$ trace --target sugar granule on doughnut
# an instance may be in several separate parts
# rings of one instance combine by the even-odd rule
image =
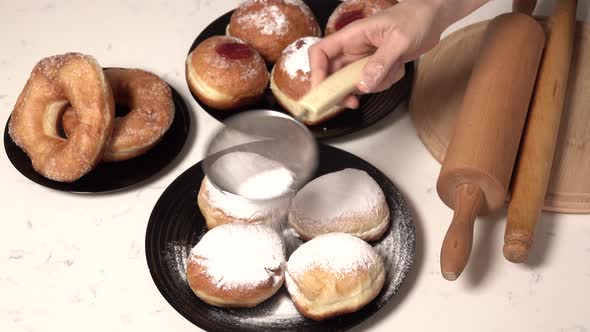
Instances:
[[[311,89],[311,72],[308,53],[309,48],[322,39],[315,37],[303,37],[293,42],[284,49],[281,56],[272,69],[270,83],[271,90],[277,101],[284,109],[293,114],[302,114],[301,106],[296,102]],[[326,121],[337,114],[344,109],[338,106],[333,106],[334,110],[326,113],[331,115],[312,121],[304,121],[308,125],[316,125]]]
[[[67,53],[46,58],[36,64],[23,90],[18,98],[9,122],[9,133],[12,139],[30,158],[34,169],[40,174],[49,179],[62,182],[73,182],[91,171],[102,158],[105,147],[112,131],[114,115],[114,101],[112,92],[101,67],[93,57],[78,53]],[[63,139],[59,134],[58,121],[64,109],[69,104],[80,110],[79,115],[81,124],[74,129],[68,139]]]
[[[305,243],[295,250],[287,262],[286,285],[289,293],[296,307],[304,316],[316,320],[322,320],[357,311],[374,299],[382,289],[385,279],[385,271],[383,261],[377,252],[368,244],[359,238],[343,233],[329,233],[317,237],[310,241]]]
[[[251,177],[245,177],[246,181],[238,185],[236,194],[222,192],[209,181],[208,176],[203,179],[198,195],[198,205],[209,229],[229,223],[275,224],[284,220],[291,202],[291,195],[285,195],[269,200],[263,198],[277,196],[288,187],[293,180],[294,174],[278,163],[254,153],[246,152],[233,152],[220,157],[212,166],[224,174],[233,174],[248,171],[247,165],[254,165],[258,168],[269,170]],[[259,198],[254,201],[250,198]]]
[[[340,171],[326,174],[315,179],[305,185],[295,196],[288,215],[289,226],[293,228],[305,241],[322,234],[333,232],[341,232],[350,234],[367,241],[379,240],[390,224],[390,212],[383,191],[371,176],[364,171],[356,169],[349,168]]]
[[[302,0],[249,0],[244,2],[233,12],[227,30],[227,34],[241,39],[257,50],[267,62],[274,63],[279,57],[283,49],[297,39],[308,36],[321,36],[321,30],[315,17],[307,5]]]
[[[329,35],[343,28],[349,24],[355,21],[375,14],[398,3],[394,0],[346,0],[339,5],[330,16],[324,34]]]
[[[285,248],[279,235],[270,227],[261,225],[239,224],[227,224],[208,231],[191,251],[187,264],[187,280],[191,289],[202,300],[211,305],[223,307],[253,307],[271,297],[282,285],[284,281],[285,261]]]
[[[187,81],[192,92],[204,103],[210,107],[221,110],[229,110],[234,109],[255,103],[262,97],[269,83],[269,74],[264,61],[258,52],[242,41],[236,38],[225,36],[213,36],[200,43],[188,56],[186,62],[186,71]]]
[[[105,75],[112,89],[116,103],[127,105],[130,111],[126,115],[115,118],[114,127],[103,157],[103,161],[121,161],[134,158],[145,153],[158,143],[170,127],[174,118],[175,108],[170,87],[159,77],[147,71],[136,69],[105,69]],[[78,124],[78,117],[74,107],[69,107],[62,116],[62,125],[67,136],[73,132]]]

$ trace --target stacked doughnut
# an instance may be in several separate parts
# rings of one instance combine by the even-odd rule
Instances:
[[[74,182],[89,172],[101,161],[122,161],[141,155],[157,144],[170,126],[174,117],[175,110],[170,89],[160,78],[148,72],[136,69],[111,69],[103,70],[92,56],[78,53],[67,53],[42,59],[37,63],[16,103],[9,122],[9,133],[12,139],[30,158],[34,169],[46,178],[61,182]],[[130,110],[127,115],[115,118],[115,103],[127,105]],[[59,135],[62,126],[66,137]]]
[[[191,252],[187,266],[187,280],[195,294],[205,302],[217,306],[248,307],[254,306],[274,295],[284,282],[292,300],[301,314],[315,320],[323,320],[360,310],[377,296],[383,287],[386,273],[383,259],[367,241],[378,241],[390,225],[390,211],[383,192],[380,187],[370,175],[361,170],[349,168],[323,175],[310,182],[292,197],[262,202],[252,202],[238,196],[220,191],[204,177],[198,197],[198,205],[206,221],[209,230]],[[284,227],[290,227],[300,239],[299,245],[287,259],[286,253],[291,232],[284,232]],[[251,162],[274,163],[259,156],[249,156]],[[257,185],[260,191],[274,189]],[[246,156],[234,156],[245,161]]]
[[[316,18],[308,6],[302,0],[246,0],[237,7],[232,14],[224,36],[213,36],[202,41],[191,51],[186,60],[186,75],[190,90],[202,103],[214,109],[225,111],[240,110],[254,105],[262,100],[270,83],[271,92],[280,105],[288,112],[295,113],[299,106],[297,101],[310,90],[310,70],[308,54],[309,47],[320,40],[322,32]],[[372,15],[396,3],[396,0],[348,0],[340,4],[331,15],[325,28],[325,35],[333,33],[355,20]],[[330,119],[326,117],[306,124],[317,125]],[[333,117],[345,109],[341,108],[331,113]]]

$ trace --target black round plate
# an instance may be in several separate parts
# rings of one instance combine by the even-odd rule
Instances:
[[[145,180],[156,174],[171,162],[181,151],[187,139],[190,125],[190,113],[180,94],[170,85],[175,107],[175,114],[173,122],[161,141],[146,153],[138,157],[125,161],[110,163],[100,163],[91,171],[80,179],[70,183],[64,183],[51,180],[44,177],[35,171],[29,158],[20,147],[15,144],[8,133],[8,121],[5,128],[4,139],[4,145],[8,158],[17,170],[30,180],[43,186],[57,190],[78,193],[101,193],[114,191],[129,187]],[[120,115],[127,110],[117,106],[116,114]]]
[[[409,95],[414,71],[413,62],[405,64],[406,75],[388,90],[379,93],[362,96],[360,100],[360,108],[355,110],[346,110],[337,116],[326,122],[309,128],[317,139],[333,138],[351,133],[370,126],[395,110],[398,105]],[[276,101],[271,91],[267,88],[264,99],[257,104],[233,111],[220,111],[206,105],[195,95],[191,93],[196,101],[206,112],[219,121],[222,121],[233,114],[244,111],[255,109],[270,109],[287,113]],[[233,11],[230,11],[214,21],[201,32],[190,47],[189,54],[204,40],[214,35],[224,35]],[[318,0],[314,1],[305,1],[315,15],[323,30],[330,15],[341,2],[337,0]]]
[[[208,305],[195,296],[186,282],[185,265],[190,251],[207,231],[205,221],[197,205],[197,197],[199,186],[204,176],[200,162],[194,165],[177,178],[164,192],[157,202],[150,217],[146,233],[146,256],[149,269],[157,288],[174,309],[194,324],[208,331],[343,331],[355,326],[375,313],[394,296],[404,280],[413,262],[415,247],[415,230],[413,220],[406,204],[400,192],[383,173],[365,161],[347,152],[325,145],[320,145],[320,160],[318,169],[314,177],[346,168],[354,168],[364,170],[375,179],[384,192],[391,212],[391,226],[380,241],[372,243],[385,260],[387,273],[384,288],[377,297],[358,312],[321,322],[315,321],[305,318],[295,311],[284,287],[267,301],[254,308],[244,309],[220,308]],[[285,302],[293,310],[284,310]]]

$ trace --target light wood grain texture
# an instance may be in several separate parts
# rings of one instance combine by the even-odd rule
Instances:
[[[471,251],[473,240],[474,221],[480,208],[484,198],[483,192],[478,185],[470,184],[463,184],[457,190],[457,198],[455,202],[454,212],[454,216],[445,236],[441,253],[441,259],[442,273],[444,278],[451,281],[456,280],[462,272],[468,261]]]
[[[468,26],[451,34],[444,39],[432,50],[419,59],[417,64],[411,98],[409,106],[413,122],[420,138],[432,155],[439,161],[444,160],[447,148],[452,137],[467,83],[488,21]],[[565,108],[562,116],[556,149],[549,183],[543,210],[565,213],[590,213],[590,114],[589,110],[590,100],[590,25],[579,21],[576,26],[574,46],[566,94]]]
[[[517,161],[508,209],[507,222],[505,232],[503,254],[507,260],[517,263],[524,262],[528,257],[528,253],[533,241],[534,229],[542,209],[549,181],[566,93],[572,52],[576,18],[577,0],[559,0],[549,21],[549,29],[547,42],[535,87],[534,95],[528,115]]]
[[[488,26],[465,91],[456,128],[437,181],[437,191],[442,201],[448,206],[454,209],[460,208],[465,213],[456,213],[441,250],[441,270],[443,277],[453,280],[460,275],[467,261],[471,244],[462,242],[471,240],[473,234],[463,234],[473,228],[454,226],[473,224],[477,213],[483,214],[495,211],[503,206],[510,181],[545,41],[545,34],[540,24],[528,15],[517,13],[507,13],[494,18]],[[461,231],[462,234],[452,234]]]
[[[513,12],[518,12],[529,15],[533,15],[532,14],[536,6],[537,1],[535,0],[513,0],[513,3],[512,8]]]
[[[331,75],[310,91],[299,100],[299,104],[302,106],[300,114],[294,115],[302,121],[314,123],[319,119],[329,117],[331,111],[338,112],[338,109],[332,108],[346,96],[350,94],[356,90],[356,86],[361,78],[362,70],[368,61],[369,57],[365,57],[346,66]]]

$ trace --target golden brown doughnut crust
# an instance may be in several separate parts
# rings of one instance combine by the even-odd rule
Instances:
[[[208,191],[211,184],[204,178],[200,186],[197,199],[197,203],[202,214],[206,221],[207,228],[212,229],[215,227],[225,224],[236,222],[250,222],[255,223],[256,221],[237,219],[234,217],[227,215],[224,211],[219,208],[212,205],[209,196]]]
[[[225,224],[238,222],[242,223],[257,224],[268,223],[273,220],[269,216],[269,211],[264,209],[273,208],[268,206],[260,206],[258,213],[251,214],[248,218],[238,217],[232,215],[218,206],[216,206],[210,196],[210,191],[217,190],[205,177],[201,183],[198,194],[197,203],[202,214],[206,221],[207,228],[212,229],[218,226]],[[280,209],[287,208],[290,202],[286,199],[282,202],[278,202],[275,208]],[[234,201],[242,198],[235,197],[233,202],[236,204],[248,204],[244,202],[238,202]],[[270,214],[270,216],[275,216],[275,214]]]
[[[339,19],[341,19],[342,15],[348,13],[354,13],[356,14],[361,13],[364,18],[375,14],[380,11],[397,4],[397,0],[346,0],[339,5],[330,16],[327,23],[325,31],[326,37],[336,31],[336,25]]]
[[[120,104],[127,104],[130,110],[125,116],[115,118],[113,130],[103,157],[103,161],[122,161],[136,157],[146,152],[159,142],[169,128],[174,118],[175,109],[170,88],[161,78],[149,72],[138,69],[113,69],[104,70],[105,75],[113,91],[115,101]],[[78,124],[77,114],[73,108],[67,108],[62,117],[62,124],[67,137]]]
[[[302,297],[293,296],[293,302],[295,306],[301,314],[313,320],[320,321],[355,312],[361,309],[378,295],[383,287],[385,280],[385,272],[380,265],[381,270],[373,271],[360,271],[336,277],[335,275],[319,268],[307,271],[302,277],[295,278],[287,273],[286,279],[291,283],[294,282],[298,284],[299,290],[302,291]],[[336,310],[332,310],[324,313],[319,313],[317,308],[312,304],[305,301],[302,299],[335,298],[341,295],[344,299],[359,288],[359,284],[364,284],[368,285],[363,292],[355,302]],[[302,283],[306,285],[301,289]]]
[[[212,305],[224,307],[253,307],[269,297],[277,291],[282,286],[283,282],[274,286],[271,278],[256,287],[227,288],[217,287],[211,280],[206,272],[206,268],[200,264],[198,259],[188,258],[186,276],[190,288],[205,302]]]
[[[251,47],[252,55],[244,59],[230,59],[221,55],[216,51],[217,47],[225,43],[244,43],[236,38],[225,36],[212,36],[201,43],[187,56],[186,67],[186,76],[190,90],[203,102],[211,107],[222,110],[232,109],[254,103],[262,97],[269,81],[269,74],[264,61],[258,52]],[[207,85],[206,89],[201,88],[198,80]],[[224,94],[225,98],[215,95]],[[210,90],[214,90],[212,95]]]
[[[292,110],[293,104],[306,94],[311,88],[311,72],[298,71],[296,77],[291,77],[286,70],[285,66],[285,62],[288,56],[302,47],[311,45],[303,45],[312,42],[312,38],[303,37],[295,41],[282,51],[281,56],[275,64],[271,73],[271,90],[277,101],[284,109],[293,114],[298,114]],[[310,121],[302,121],[307,125],[318,125],[336,116],[346,109],[340,107],[339,111],[335,112],[330,115],[312,122]]]
[[[215,306],[226,307],[252,307],[266,300],[276,293],[284,283],[286,265],[285,258],[285,246],[279,233],[267,226],[240,224],[230,224],[208,231],[191,250],[187,261],[186,278],[189,286],[195,295],[207,303]]]
[[[92,170],[101,159],[108,139],[112,131],[114,115],[114,102],[113,95],[102,69],[93,57],[77,53],[68,53],[42,59],[34,68],[23,90],[19,96],[11,116],[9,126],[9,133],[14,142],[24,150],[31,160],[35,170],[47,178],[62,182],[73,182]],[[59,117],[68,103],[80,110],[80,123],[67,140],[60,137],[57,125]]]
[[[349,234],[335,232],[325,234],[303,244],[294,251],[289,258],[285,277],[287,289],[296,307],[304,316],[316,320],[322,320],[357,311],[375,298],[381,290],[385,281],[385,267],[382,258],[376,250],[367,243],[360,239]]]
[[[280,56],[284,48],[299,38],[309,36],[321,36],[321,30],[315,17],[307,5],[299,0],[250,0],[243,3],[233,12],[228,29],[229,35],[239,38],[255,48],[267,62],[274,63]],[[270,24],[266,24],[265,19],[277,25],[272,29]]]

